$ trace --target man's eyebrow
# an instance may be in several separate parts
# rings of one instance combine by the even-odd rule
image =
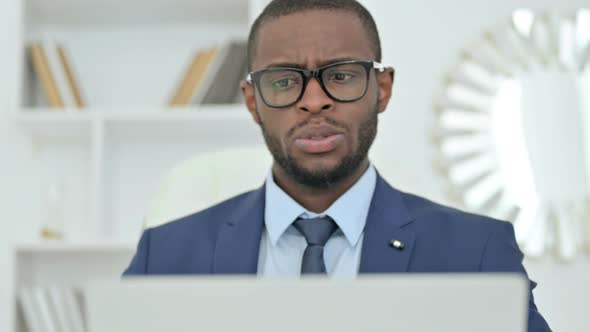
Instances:
[[[306,69],[310,69],[299,63],[283,62],[279,62],[275,63],[272,63],[266,66],[265,69],[278,68],[287,68]],[[348,57],[339,57],[341,58],[336,58],[325,60],[324,60],[319,63],[317,68],[325,66],[330,64],[347,61],[354,61],[359,60],[358,58]]]
[[[349,61],[357,61],[361,60],[359,58],[347,57],[342,57],[338,58],[335,58],[319,62],[318,67],[321,67],[329,65],[335,63]]]
[[[291,68],[302,69],[306,69],[305,67],[300,64],[294,63],[282,62],[280,63],[273,63],[266,66],[265,69],[280,68]]]

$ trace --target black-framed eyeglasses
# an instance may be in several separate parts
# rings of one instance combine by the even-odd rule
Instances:
[[[330,64],[313,70],[281,67],[266,69],[249,73],[246,79],[248,83],[257,87],[263,101],[267,106],[275,108],[283,108],[291,106],[301,100],[310,78],[316,78],[324,92],[332,99],[339,102],[354,102],[364,97],[367,92],[371,69],[376,69],[380,72],[385,71],[386,66],[374,61],[345,61]]]

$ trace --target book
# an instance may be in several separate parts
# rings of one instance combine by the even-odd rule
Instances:
[[[82,305],[82,301],[77,297],[76,291],[73,287],[61,288],[63,298],[62,299],[64,307],[64,311],[66,312],[69,321],[69,325],[73,331],[85,331],[84,317],[83,312]]]
[[[44,36],[41,42],[41,44],[44,50],[49,68],[55,82],[57,91],[62,100],[65,107],[75,107],[76,103],[74,96],[68,82],[68,79],[61,62],[56,41],[50,36]]]
[[[49,65],[43,46],[39,43],[33,43],[30,48],[31,57],[34,69],[38,77],[44,92],[48,100],[49,106],[53,108],[64,108],[64,103],[58,89],[52,72]]]
[[[63,332],[76,332],[70,322],[70,317],[68,317],[69,314],[65,307],[64,294],[64,289],[60,287],[56,286],[50,286],[48,289],[48,295],[49,301],[53,310],[58,331]]]
[[[33,287],[32,289],[34,302],[38,312],[41,324],[42,331],[49,332],[58,332],[58,328],[56,324],[55,317],[52,311],[51,306],[46,292],[43,288],[39,287]]]
[[[169,103],[170,106],[176,106],[185,105],[187,102],[189,93],[189,87],[197,83],[196,79],[196,70],[199,62],[203,61],[204,57],[204,52],[198,52],[193,56],[192,61],[189,65],[186,70],[183,78],[180,83],[177,87],[175,92]]]
[[[61,66],[65,74],[66,80],[67,78],[68,87],[74,98],[75,106],[82,109],[85,105],[74,71],[70,63],[68,55],[64,47],[58,45],[57,50]]]
[[[210,63],[216,56],[218,49],[217,47],[213,47],[204,51],[200,51],[194,56],[192,61],[185,73],[185,75],[181,82],[178,86],[175,94],[169,103],[172,106],[181,106],[188,105],[194,97],[197,92]]]
[[[224,62],[230,53],[231,43],[229,42],[225,42],[220,46],[215,48],[214,55],[213,53],[203,74],[202,80],[197,89],[194,95],[191,100],[191,104],[202,104],[216,77],[223,67]]]
[[[21,311],[24,322],[26,327],[29,332],[43,332],[41,317],[40,319],[40,314],[36,305],[36,301],[33,295],[33,290],[27,287],[23,287],[23,288],[19,290],[17,296]]]
[[[84,103],[83,98],[67,53],[64,47],[58,45],[51,36],[43,35],[40,41],[32,43],[30,50],[33,68],[41,84],[43,91],[47,98],[50,107],[55,108],[62,108],[66,107],[79,108],[84,107]]]
[[[230,41],[227,47],[227,51],[222,59],[219,59],[220,64],[216,72],[212,73],[213,77],[210,84],[206,88],[205,94],[200,104],[226,104],[233,103],[236,98],[236,91],[239,91],[239,83],[245,76],[244,74],[247,55],[247,43],[244,41]]]

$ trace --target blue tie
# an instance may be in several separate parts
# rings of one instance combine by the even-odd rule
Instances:
[[[303,255],[301,270],[301,274],[326,274],[326,269],[324,261],[324,246],[332,234],[336,231],[338,227],[332,219],[328,216],[324,217],[308,219],[298,218],[294,223],[294,227],[304,236],[308,244]]]

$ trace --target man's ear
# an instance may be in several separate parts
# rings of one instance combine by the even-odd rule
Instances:
[[[240,82],[240,87],[243,94],[246,106],[252,117],[255,122],[260,125],[261,121],[259,115],[257,111],[256,102],[256,94],[255,89],[253,85],[248,83],[245,79]]]
[[[392,68],[386,68],[384,72],[377,74],[377,82],[379,91],[379,95],[378,106],[379,104],[378,112],[381,113],[385,111],[392,94],[393,87],[395,75],[395,70]]]

